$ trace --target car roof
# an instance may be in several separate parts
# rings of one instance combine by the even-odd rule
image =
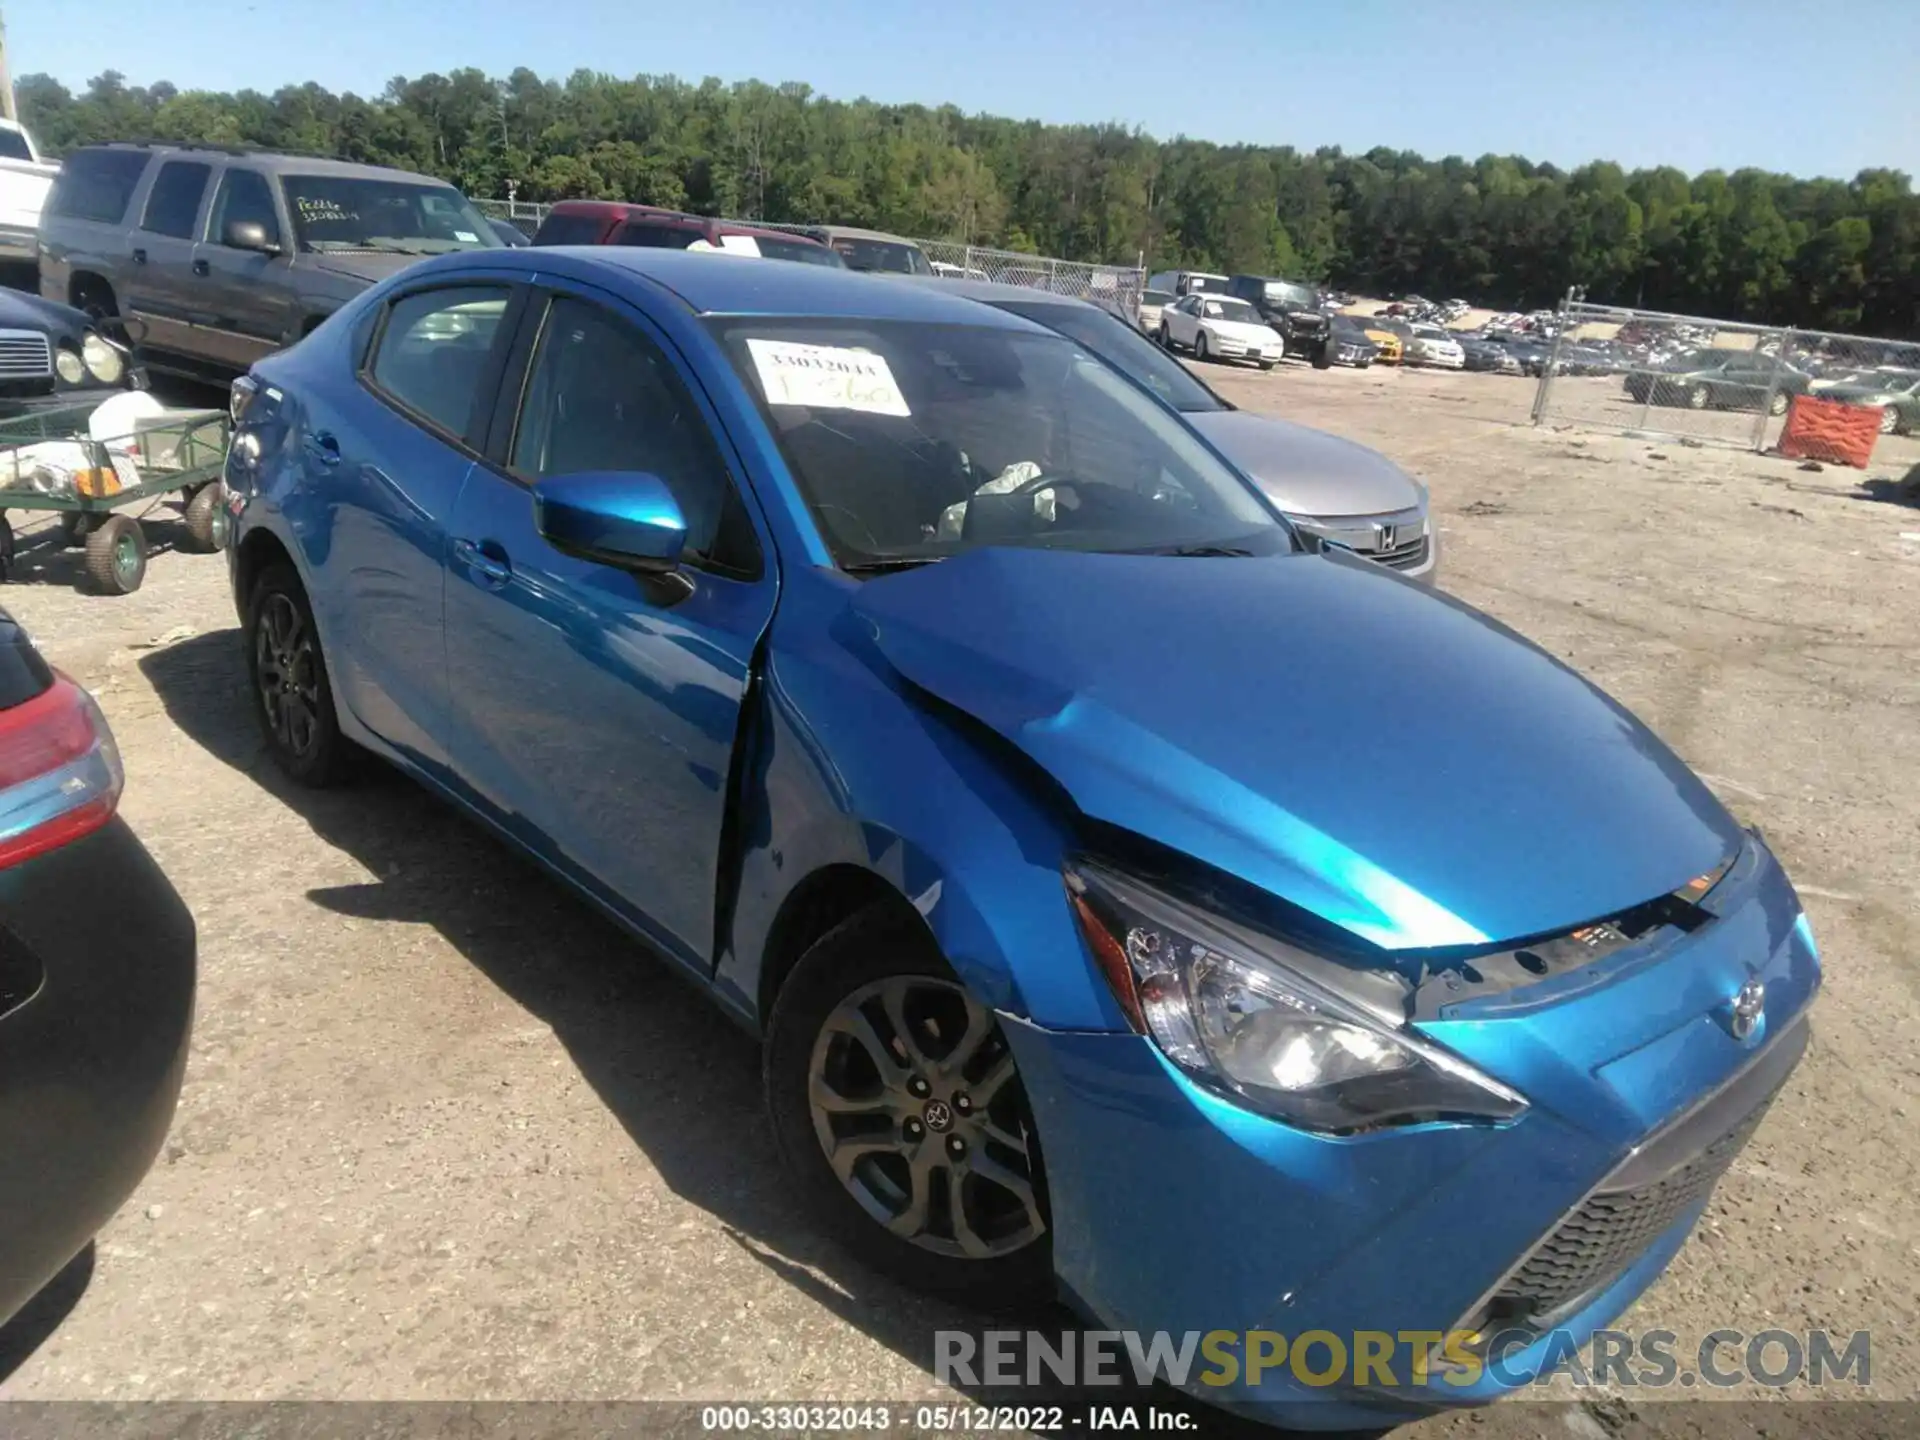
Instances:
[[[224,156],[232,160],[241,160],[277,174],[296,173],[304,175],[344,178],[380,178],[451,189],[450,182],[436,177],[389,167],[369,165],[301,154],[231,147],[137,142],[111,142],[81,148],[87,150],[133,150],[158,155],[200,157]]]
[[[414,276],[476,267],[524,269],[531,275],[547,269],[583,278],[602,277],[602,283],[628,275],[642,277],[668,290],[696,313],[915,321],[1043,331],[1047,328],[957,295],[958,281],[925,286],[841,268],[788,263],[732,254],[620,246],[554,246],[476,251],[424,261],[406,272]]]
[[[917,247],[917,242],[897,234],[864,228],[835,225],[809,227],[834,238],[862,239],[902,244]]]
[[[662,225],[773,240],[796,241],[803,244],[820,245],[812,237],[794,232],[721,217],[714,217],[637,203],[599,200],[568,200],[554,203],[550,212],[565,215],[578,215],[654,222]]]
[[[1079,298],[1028,286],[1001,282],[921,276],[888,276],[889,283],[904,283],[937,288],[943,292],[994,305],[1019,301],[1023,303],[1081,307],[1093,310],[1102,310],[1098,306]]]

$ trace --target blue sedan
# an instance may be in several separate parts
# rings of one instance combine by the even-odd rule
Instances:
[[[868,1263],[947,1294],[994,1303],[1058,1293],[1104,1327],[1167,1333],[1435,1332],[1418,1362],[1305,1380],[1299,1366],[1187,1379],[1197,1394],[1296,1425],[1343,1427],[1490,1399],[1617,1314],[1665,1268],[1805,1047],[1820,962],[1781,865],[1642,724],[1572,671],[1475,610],[1360,559],[1307,546],[1175,412],[1060,334],[956,296],[837,271],[671,251],[561,248],[442,257],[387,280],[235,384],[229,556],[260,724],[274,759],[299,782],[334,784],[368,752],[416,777],[577,889],[764,1039],[766,1103],[799,1199]]]

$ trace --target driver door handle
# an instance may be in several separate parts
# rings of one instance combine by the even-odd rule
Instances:
[[[453,551],[456,559],[473,573],[484,587],[497,589],[508,583],[512,573],[511,566],[501,549],[493,542],[476,542],[464,538],[453,541]]]

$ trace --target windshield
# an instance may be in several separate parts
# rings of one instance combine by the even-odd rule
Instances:
[[[1241,300],[1226,298],[1214,298],[1210,296],[1201,302],[1200,313],[1204,318],[1256,324],[1263,323],[1258,313],[1252,306]]]
[[[1184,413],[1211,413],[1229,408],[1176,360],[1133,327],[1104,311],[1073,305],[994,301],[997,307],[1062,333]]]
[[[903,242],[842,236],[832,239],[831,246],[841,257],[846,267],[861,271],[924,275],[933,273],[929,261],[917,247]]]
[[[312,251],[370,250],[423,255],[502,246],[501,240],[465,197],[451,187],[414,184],[374,178],[286,174],[282,179],[300,249]]]
[[[766,258],[812,264],[834,268],[847,268],[840,256],[829,247],[799,239],[778,239],[763,235],[753,237],[761,255]]]
[[[837,319],[782,320],[726,317],[711,322],[747,388],[763,402],[780,448],[839,565],[855,572],[934,560],[986,545],[1101,551],[1229,550],[1237,553],[1278,554],[1292,549],[1291,536],[1248,487],[1167,410],[1074,342],[1060,335],[959,325]]]
[[[1319,302],[1319,297],[1311,288],[1291,282],[1269,281],[1264,284],[1264,296],[1270,304],[1288,305],[1303,308],[1315,308]]]

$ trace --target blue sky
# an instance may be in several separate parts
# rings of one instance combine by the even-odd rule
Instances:
[[[143,84],[166,78],[183,88],[267,89],[312,79],[332,89],[376,93],[390,77],[472,65],[500,75],[522,64],[552,79],[577,69],[804,81],[826,96],[926,103],[1059,122],[1119,120],[1159,136],[1365,149],[1380,143],[1429,155],[1515,153],[1568,166],[1595,157],[1695,169],[1746,166],[1846,177],[1873,164],[1920,172],[1920,2],[1862,6],[1782,0],[1142,0],[539,0],[86,0],[84,25],[54,0],[5,7],[14,73],[49,72],[75,88],[107,68]]]

